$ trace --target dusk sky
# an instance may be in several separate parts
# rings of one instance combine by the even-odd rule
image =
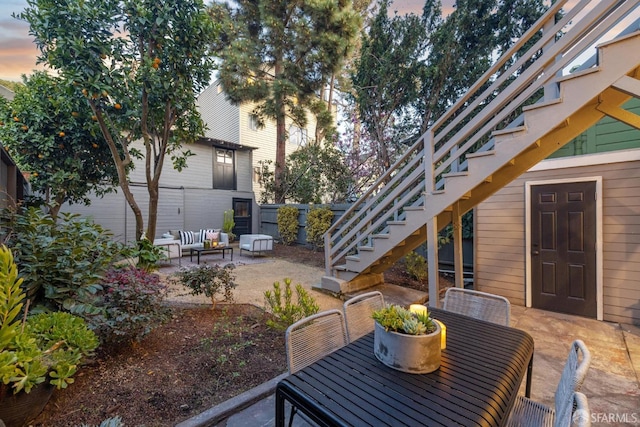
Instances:
[[[28,33],[29,25],[12,17],[12,13],[20,13],[26,6],[26,0],[0,0],[0,79],[15,81],[21,81],[21,74],[30,74],[33,69],[43,69],[42,65],[36,66],[36,59],[38,52],[32,38]],[[401,14],[412,12],[419,14],[424,4],[424,0],[396,0],[394,7]],[[443,10],[450,11],[455,0],[442,0]]]

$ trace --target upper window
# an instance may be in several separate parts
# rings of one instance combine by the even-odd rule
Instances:
[[[307,144],[308,140],[307,130],[298,127],[293,125],[291,125],[289,129],[289,139],[290,143],[299,146],[303,146]]]
[[[257,131],[259,127],[259,122],[257,114],[249,113],[248,120],[248,125],[251,130]]]

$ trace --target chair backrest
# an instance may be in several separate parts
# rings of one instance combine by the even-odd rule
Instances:
[[[343,311],[345,318],[348,339],[349,343],[354,341],[366,334],[374,330],[374,321],[372,317],[372,312],[385,307],[383,294],[377,291],[373,291],[356,296],[346,301],[343,305]]]
[[[307,366],[347,344],[347,337],[343,315],[340,310],[332,309],[309,316],[296,322],[288,327],[285,334],[285,339],[288,369],[289,373],[294,373]]]
[[[478,291],[452,287],[447,289],[444,300],[443,309],[476,318],[507,326],[510,326],[510,303],[507,298],[497,295]]]
[[[574,401],[573,405],[574,409],[571,420],[574,424],[567,424],[569,425],[573,425],[577,427],[591,427],[591,414],[588,403],[587,397],[583,393],[579,392],[574,392]]]
[[[555,410],[556,414],[554,426],[566,426],[570,425],[573,411],[574,397],[574,392],[579,391],[585,378],[590,364],[591,358],[590,352],[582,340],[575,340],[572,344],[555,395]]]

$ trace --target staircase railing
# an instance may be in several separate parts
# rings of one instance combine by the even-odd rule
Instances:
[[[567,68],[591,49],[607,33],[639,5],[637,1],[625,0],[614,1],[582,0],[556,21],[556,17],[568,0],[560,0],[553,4],[546,12],[464,95],[417,140],[391,168],[372,185],[358,201],[353,204],[325,234],[326,275],[330,275],[337,264],[346,256],[356,254],[359,247],[370,246],[372,237],[388,232],[388,222],[404,220],[405,211],[423,205],[431,194],[444,190],[444,175],[465,170],[467,154],[493,149],[493,132],[514,126],[513,120],[520,116],[524,106],[540,101],[544,102],[557,98],[559,91],[559,78],[567,72]],[[525,44],[534,43],[524,54],[520,52]],[[442,205],[440,212],[448,207]]]

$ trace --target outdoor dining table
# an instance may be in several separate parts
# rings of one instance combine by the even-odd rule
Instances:
[[[376,359],[373,350],[374,337],[372,332],[280,381],[276,389],[276,426],[285,426],[285,399],[320,426],[477,426],[499,426],[504,424],[514,403],[523,379],[527,375],[526,395],[529,395],[534,345],[531,335],[521,330],[496,324],[430,307],[432,317],[444,323],[447,329],[446,349],[442,350],[440,369],[428,374],[414,374],[401,372],[386,366]]]

